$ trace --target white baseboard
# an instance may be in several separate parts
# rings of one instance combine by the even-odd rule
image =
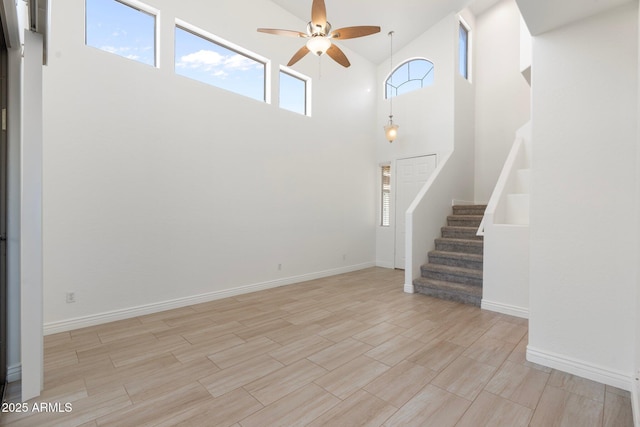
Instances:
[[[8,366],[7,369],[7,375],[6,379],[7,383],[9,383],[21,380],[21,364],[17,364],[17,365]]]
[[[482,299],[481,304],[481,308],[487,310],[509,315],[522,318],[529,319],[529,312],[528,308],[510,305],[492,301]]]
[[[368,262],[334,269],[317,272],[284,278],[217,291],[209,293],[175,299],[173,300],[155,303],[75,318],[45,323],[43,329],[44,335],[48,335],[130,318],[183,307],[248,293],[331,276],[355,271],[376,266],[374,262]]]
[[[407,293],[415,293],[415,289],[413,284],[406,284],[405,282],[404,287],[404,292]]]
[[[572,374],[601,383],[622,389],[627,391],[631,391],[633,387],[633,379],[630,373],[624,373],[599,366],[577,359],[527,346],[526,357],[528,361]]]
[[[376,266],[379,267],[393,269],[395,268],[395,266],[393,262],[380,261],[376,261]]]

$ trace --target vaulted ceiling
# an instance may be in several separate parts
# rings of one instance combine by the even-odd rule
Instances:
[[[394,48],[399,49],[421,34],[448,14],[458,12],[467,6],[476,16],[501,0],[325,0],[328,20],[334,28],[356,25],[377,25],[382,28],[379,34],[358,39],[346,40],[340,43],[376,64],[383,62],[389,55],[388,31],[394,30]],[[532,35],[537,35],[561,26],[593,15],[634,0],[516,0]],[[309,22],[312,0],[271,0],[305,22]],[[273,22],[264,23],[274,27],[278,27],[277,17],[272,17]]]
[[[339,42],[344,46],[356,52],[376,64],[383,62],[389,55],[388,32],[394,30],[394,48],[400,48],[421,34],[448,14],[457,12],[468,6],[476,14],[496,3],[499,0],[325,0],[328,20],[334,29],[347,26],[366,25],[376,25],[381,27],[381,32],[371,36]],[[312,0],[271,0],[306,23],[310,20]],[[266,22],[265,26],[279,28],[276,17],[270,17],[270,22]],[[305,31],[304,27],[290,29]]]

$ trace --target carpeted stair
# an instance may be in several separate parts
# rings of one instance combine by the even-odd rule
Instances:
[[[482,219],[486,205],[458,205],[453,207],[453,215],[447,216],[447,226],[441,228],[442,237],[435,239],[435,250],[428,253],[429,262],[421,267],[422,276],[414,281],[415,290],[420,293],[436,297],[480,306],[482,295],[483,261],[483,238],[476,233]]]

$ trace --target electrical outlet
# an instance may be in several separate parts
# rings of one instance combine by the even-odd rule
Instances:
[[[66,303],[75,303],[76,301],[76,297],[75,292],[67,292],[66,295]]]
[[[278,271],[281,271],[282,269],[282,264],[278,264],[278,268],[277,266]]]

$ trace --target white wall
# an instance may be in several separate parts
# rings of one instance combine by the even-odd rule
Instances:
[[[476,97],[477,83],[475,79],[475,64],[478,53],[475,49],[475,35],[477,26],[475,18],[466,8],[460,14],[468,26],[469,24],[471,54],[469,60],[473,69],[470,73],[470,80],[465,79],[459,72],[458,38],[459,24],[459,18],[455,17],[452,24],[452,32],[457,35],[453,40],[453,62],[454,70],[453,74],[454,88],[454,117],[453,121],[454,139],[454,157],[458,166],[455,174],[453,199],[469,202],[474,202],[478,200],[474,194],[475,158],[477,149],[475,144],[476,122]]]
[[[631,396],[633,411],[635,422],[635,427],[640,426],[640,150],[636,150],[636,172],[636,216],[637,220],[636,227],[636,295],[635,326],[636,330],[635,343],[635,363]],[[638,114],[636,123],[640,123],[640,84],[638,90],[639,95],[638,98]],[[640,145],[640,129],[636,129],[636,133],[637,145]],[[640,30],[638,33],[639,42],[638,44],[640,56]],[[640,81],[640,66],[637,75],[637,81]],[[639,7],[638,21],[640,24],[640,9]]]
[[[50,61],[45,71],[44,240],[45,324],[52,330],[68,327],[74,319],[202,295],[227,295],[229,290],[250,289],[373,265],[375,244],[376,130],[372,130],[378,81],[374,67],[342,45],[353,65],[346,70],[324,56],[320,76],[317,58],[308,56],[293,68],[313,78],[313,117],[309,118],[174,75],[172,67],[174,18],[184,20],[271,59],[274,82],[279,68],[301,46],[299,40],[256,33],[256,27],[304,28],[304,24],[267,0],[253,1],[250,11],[234,0],[183,3],[169,0],[148,0],[161,11],[160,48],[161,68],[155,69],[84,45],[84,0],[72,0],[51,5]],[[65,304],[65,292],[76,292],[77,303]]]
[[[23,99],[21,117],[22,118],[21,172],[20,231],[20,287],[21,367],[22,371],[21,380],[22,402],[39,395],[43,385],[43,249],[43,175],[42,171],[43,159],[43,96],[42,73],[43,41],[42,35],[25,31],[22,88]]]
[[[473,35],[473,44],[475,52],[474,81],[476,88],[475,131],[476,148],[475,167],[475,200],[480,201],[488,201],[513,143],[516,131],[530,119],[531,89],[520,71],[520,13],[514,0],[502,0],[476,18],[476,29]]]
[[[389,101],[384,99],[384,83],[389,74],[391,63],[387,60],[378,66],[377,75],[377,121],[376,134],[377,158],[379,163],[391,163],[392,189],[390,227],[382,227],[378,224],[376,236],[376,263],[381,266],[394,267],[395,240],[395,162],[399,159],[436,153],[438,165],[442,162],[445,155],[453,150],[454,136],[453,121],[454,107],[453,86],[455,69],[454,43],[456,39],[452,29],[453,23],[458,21],[455,15],[450,15],[439,22],[407,46],[393,54],[394,68],[409,59],[418,57],[430,60],[434,65],[434,81],[433,85],[393,98],[394,123],[399,124],[398,138],[391,144],[385,138],[383,127],[388,121],[389,109]],[[397,28],[396,33],[403,30]],[[401,268],[405,266],[395,266]]]
[[[21,131],[21,70],[22,61],[21,48],[9,50],[8,55],[8,112],[7,116],[8,124],[8,186],[7,247],[7,365],[8,382],[17,381],[20,377],[20,345],[20,284],[20,237],[21,173]]]
[[[633,368],[636,309],[637,222],[633,195],[636,191],[638,94],[637,90],[638,28],[637,1],[606,13],[536,37],[533,44],[532,95],[533,138],[532,153],[530,311],[530,329],[528,355],[530,360],[623,388],[630,389]]]

